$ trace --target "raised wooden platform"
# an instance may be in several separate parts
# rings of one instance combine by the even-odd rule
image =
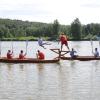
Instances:
[[[62,51],[59,49],[49,49],[52,51],[57,54],[59,55],[55,58],[60,58],[65,56],[66,54],[70,52],[71,51]]]
[[[52,51],[56,53],[57,54],[59,55],[55,58],[58,58],[64,60],[78,60],[83,61],[96,60],[100,60],[100,57],[88,56],[78,56],[73,58],[71,57],[66,57],[65,55],[71,51],[62,51],[59,49],[49,49]]]

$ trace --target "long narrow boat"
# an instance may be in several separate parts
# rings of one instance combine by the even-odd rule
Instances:
[[[0,60],[0,62],[7,63],[55,63],[59,62],[59,59],[45,60],[40,60],[35,58],[31,58],[19,59],[18,58],[8,59],[5,57],[1,57]]]
[[[88,56],[78,56],[73,58],[69,57],[61,57],[62,60],[78,60],[83,61],[96,60],[100,60],[100,57]]]

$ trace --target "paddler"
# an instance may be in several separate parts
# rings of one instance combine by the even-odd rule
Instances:
[[[36,56],[37,54],[37,58],[42,60],[46,58],[45,57],[44,53],[39,50],[38,49]]]
[[[8,50],[7,55],[7,59],[12,59],[13,55],[13,50],[11,53],[11,50]]]
[[[72,50],[71,49],[70,54],[71,58],[74,58],[78,56],[79,55],[75,55],[75,53],[77,53],[74,49],[73,47]]]
[[[21,50],[19,55],[19,59],[25,59],[26,53],[24,55],[23,50]]]
[[[95,57],[99,57],[99,53],[97,48],[95,48],[94,55]]]

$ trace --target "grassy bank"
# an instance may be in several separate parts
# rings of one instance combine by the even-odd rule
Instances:
[[[37,41],[38,39],[38,37],[18,37],[14,38],[4,38],[0,39],[2,41],[27,41],[25,40],[32,41]],[[48,40],[49,37],[41,37],[45,40]]]
[[[1,38],[0,40],[3,41],[27,41],[25,40],[32,41],[37,41],[39,37],[35,37],[30,36],[26,37],[22,37],[10,38]],[[75,39],[69,38],[69,41],[90,41],[91,39],[97,41],[96,36],[92,37],[87,37],[83,39],[77,39],[79,40]],[[54,41],[58,41],[59,40],[58,37],[42,37],[43,40]]]

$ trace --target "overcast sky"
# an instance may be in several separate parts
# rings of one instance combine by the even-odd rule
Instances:
[[[100,0],[0,0],[0,18],[18,19],[21,20],[26,21],[24,20],[30,21],[52,23],[56,19],[58,19],[59,23],[67,25],[72,23],[72,22],[75,18],[79,18],[81,24],[95,23],[100,23]]]

